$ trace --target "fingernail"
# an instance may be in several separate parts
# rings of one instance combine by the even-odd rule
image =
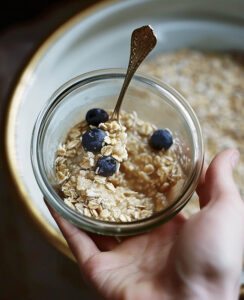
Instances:
[[[239,151],[235,150],[232,155],[231,159],[231,163],[233,170],[236,165],[238,161],[239,157]]]

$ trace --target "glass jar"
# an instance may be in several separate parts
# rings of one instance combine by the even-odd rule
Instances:
[[[76,124],[85,119],[86,112],[90,109],[96,107],[107,109],[114,109],[125,75],[125,69],[107,69],[90,72],[79,76],[62,85],[51,97],[38,116],[33,132],[31,150],[32,165],[37,182],[45,198],[52,208],[65,218],[75,225],[85,230],[99,234],[120,236],[138,234],[149,230],[169,220],[181,210],[190,199],[196,188],[202,170],[204,153],[202,136],[200,126],[196,116],[192,109],[183,97],[172,88],[156,79],[138,72],[133,78],[127,91],[121,108],[128,112],[136,111],[140,119],[154,124],[159,128],[169,128],[181,141],[180,155],[187,157],[187,164],[184,168],[186,178],[183,184],[175,187],[173,192],[174,198],[170,205],[165,209],[147,218],[137,221],[121,223],[103,221],[82,215],[65,204],[58,192],[58,187],[55,175],[55,161],[56,151],[60,143],[64,141],[69,130]]]

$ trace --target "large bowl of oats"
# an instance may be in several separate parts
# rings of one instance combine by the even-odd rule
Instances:
[[[112,112],[125,76],[125,69],[107,69],[90,72],[72,79],[60,87],[51,97],[37,118],[32,137],[32,165],[37,182],[46,200],[58,213],[77,226],[89,231],[109,235],[129,235],[147,231],[169,220],[183,208],[192,196],[197,185],[203,164],[203,144],[201,130],[196,115],[185,99],[175,90],[164,83],[140,73],[135,75],[126,94],[119,120],[112,119]]]

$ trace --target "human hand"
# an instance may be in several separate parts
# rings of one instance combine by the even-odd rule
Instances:
[[[50,210],[78,262],[81,271],[85,279],[97,289],[99,293],[108,299],[182,299],[222,299],[237,299],[238,295],[242,265],[242,261],[244,245],[244,205],[232,177],[232,169],[238,157],[238,152],[233,149],[228,149],[219,154],[212,162],[208,168],[204,168],[197,191],[200,201],[201,210],[187,220],[180,213],[167,223],[148,233],[131,237],[122,238],[122,242],[118,243],[114,238],[85,233],[68,222],[51,209]]]

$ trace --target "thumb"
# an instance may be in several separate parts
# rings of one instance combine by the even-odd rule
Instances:
[[[204,187],[201,192],[199,196],[201,204],[201,206],[205,206],[209,201],[216,201],[221,200],[221,201],[233,199],[232,201],[237,201],[241,200],[241,198],[237,187],[234,181],[232,172],[238,160],[239,156],[239,152],[235,149],[227,149],[219,154],[214,158],[206,172],[205,179]]]

